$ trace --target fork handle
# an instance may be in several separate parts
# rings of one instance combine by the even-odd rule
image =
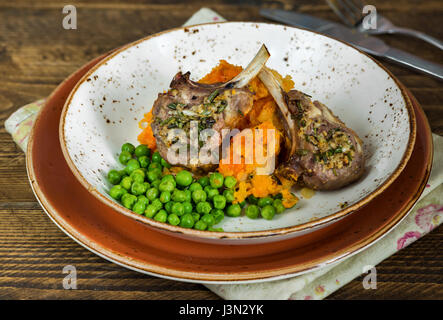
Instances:
[[[396,27],[390,29],[386,31],[391,34],[396,33],[415,37],[423,40],[435,46],[441,50],[443,50],[443,41],[441,41],[437,39],[422,32],[406,28]]]
[[[388,50],[384,52],[381,56],[387,59],[392,61],[406,66],[412,69],[435,77],[443,81],[443,65],[432,62],[426,60],[413,55],[401,50],[393,48],[389,48]]]

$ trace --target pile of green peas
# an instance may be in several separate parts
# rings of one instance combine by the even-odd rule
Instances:
[[[237,181],[233,176],[224,177],[220,172],[215,172],[196,180],[189,171],[183,170],[174,175],[170,174],[164,174],[163,168],[171,168],[170,164],[162,158],[158,152],[153,152],[145,145],[140,145],[136,147],[129,142],[122,145],[118,161],[126,167],[122,170],[110,170],[107,177],[109,182],[114,185],[109,192],[110,196],[121,203],[125,207],[136,213],[161,222],[186,228],[193,228],[198,230],[223,231],[223,229],[214,227],[224,219],[225,215],[232,217],[240,217],[243,211],[247,217],[253,219],[261,217],[270,221],[277,214],[282,213],[285,209],[279,194],[274,197],[256,198],[252,195],[241,203],[233,203],[235,199],[234,192]]]

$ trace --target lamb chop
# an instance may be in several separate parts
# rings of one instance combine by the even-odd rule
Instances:
[[[276,171],[276,175],[294,181],[301,186],[319,190],[327,190],[338,189],[355,181],[361,177],[364,172],[365,159],[363,153],[362,141],[354,131],[349,128],[323,104],[317,101],[312,102],[309,96],[300,91],[292,90],[288,92],[284,91],[269,69],[265,68],[260,72],[259,77],[275,100],[279,108],[280,114],[284,120],[284,130],[287,135],[285,151],[281,155],[281,162]]]
[[[153,106],[153,112],[154,120],[151,125],[157,144],[158,152],[167,160],[168,150],[174,144],[186,144],[192,148],[192,143],[189,133],[193,120],[198,122],[198,132],[209,128],[219,132],[223,129],[234,129],[244,117],[252,109],[253,99],[253,93],[248,89],[247,85],[260,71],[270,56],[267,48],[263,45],[254,58],[244,70],[230,81],[224,83],[208,84],[202,84],[190,80],[190,71],[184,74],[180,72],[176,74],[171,83],[168,92],[159,94]],[[198,159],[192,159],[188,156],[186,160],[177,164],[190,169],[196,173],[212,171],[218,163],[218,159],[209,163],[203,163]],[[183,129],[187,134],[187,138],[177,141],[176,137],[168,136],[172,129]],[[222,142],[220,138],[216,141],[210,140],[206,146],[210,151],[219,148]]]

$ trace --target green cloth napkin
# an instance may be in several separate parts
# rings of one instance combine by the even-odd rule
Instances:
[[[434,161],[429,181],[420,199],[404,220],[385,236],[370,247],[353,256],[333,265],[322,268],[316,271],[293,277],[288,279],[249,284],[237,284],[205,285],[212,291],[224,299],[322,299],[365,272],[370,266],[375,266],[385,259],[428,233],[443,222],[443,137],[433,134],[434,146]],[[5,127],[22,150],[26,151],[27,140],[35,118],[40,108],[44,105],[45,99],[41,99],[20,108],[6,120]],[[184,25],[190,25],[210,22],[225,21],[225,19],[213,11],[207,8],[202,8],[191,17]]]

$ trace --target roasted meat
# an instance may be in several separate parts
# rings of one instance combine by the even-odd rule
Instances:
[[[265,68],[260,72],[259,77],[272,95],[278,105],[280,114],[283,119],[285,132],[287,136],[284,151],[281,155],[280,164],[276,171],[277,175],[294,181],[301,186],[319,190],[327,190],[338,189],[355,181],[361,177],[364,172],[365,162],[362,142],[355,132],[349,128],[323,104],[317,101],[312,102],[309,96],[300,91],[294,90],[287,92],[283,90],[269,69]]]
[[[226,83],[203,84],[190,80],[190,71],[184,74],[180,72],[176,74],[170,85],[168,92],[159,94],[153,106],[153,112],[154,120],[151,125],[157,144],[158,150],[164,159],[168,159],[168,150],[177,143],[189,147],[189,154],[185,161],[176,164],[186,167],[197,173],[211,171],[216,167],[218,160],[203,164],[198,158],[192,158],[193,151],[192,147],[196,145],[194,140],[200,138],[190,136],[191,126],[197,124],[198,134],[205,129],[212,129],[220,133],[222,129],[235,129],[241,119],[251,110],[253,102],[253,93],[248,89],[247,85],[261,70],[269,57],[266,47],[262,46],[258,53],[246,68],[238,75]],[[220,148],[222,138],[214,140],[210,139],[206,146],[210,150]],[[171,129],[179,129],[186,133],[187,137],[179,140],[171,133]]]

